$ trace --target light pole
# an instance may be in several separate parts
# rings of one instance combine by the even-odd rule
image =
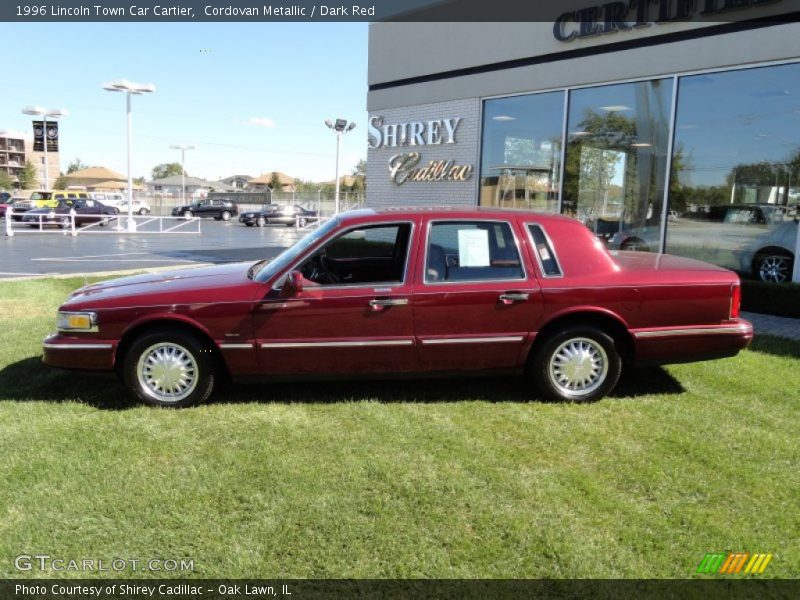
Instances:
[[[48,145],[47,122],[47,118],[56,119],[63,116],[67,116],[68,112],[64,109],[52,109],[48,110],[40,106],[27,106],[22,109],[22,114],[41,116],[43,120],[43,140],[44,162],[44,191],[49,190],[48,163]]]
[[[325,121],[325,125],[336,133],[336,159],[335,174],[336,178],[335,183],[335,214],[339,213],[340,182],[339,179],[339,151],[341,135],[354,129],[356,126],[356,122],[349,122],[345,119],[337,118],[334,123],[330,119]]]
[[[101,86],[105,90],[115,92],[125,92],[127,101],[127,174],[128,196],[128,219],[127,228],[129,232],[136,232],[136,225],[133,215],[133,204],[132,183],[131,160],[132,131],[131,128],[131,96],[155,92],[155,85],[151,83],[139,84],[130,82],[124,79],[107,82]]]
[[[170,145],[170,149],[181,150],[182,183],[181,205],[185,205],[185,153],[186,151],[195,149],[195,146],[191,145]]]

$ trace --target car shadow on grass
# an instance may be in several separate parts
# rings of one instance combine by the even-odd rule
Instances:
[[[759,334],[754,337],[753,341],[749,347],[749,351],[777,356],[793,358],[797,359],[800,358],[800,341],[793,340],[765,334]]]
[[[283,382],[264,382],[241,384],[226,384],[219,389],[212,399],[211,404],[274,403],[321,403],[371,401],[386,403],[440,403],[469,401],[500,402],[543,402],[529,382],[521,376],[499,376],[418,379],[414,378],[369,380]],[[104,410],[123,410],[137,406],[114,375],[59,370],[44,366],[39,357],[31,357],[11,364],[0,370],[0,400],[24,401],[79,402]],[[616,399],[645,395],[662,395],[679,394],[684,391],[679,382],[660,367],[629,371],[622,379],[609,397]]]

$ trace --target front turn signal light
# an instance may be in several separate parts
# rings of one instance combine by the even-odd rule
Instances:
[[[61,311],[58,313],[57,326],[58,331],[72,331],[97,332],[97,317],[96,313],[90,312],[69,312]]]

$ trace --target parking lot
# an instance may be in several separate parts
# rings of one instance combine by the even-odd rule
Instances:
[[[262,228],[244,226],[236,221],[226,222],[202,220],[201,233],[163,234],[85,234],[76,236],[31,232],[8,237],[0,234],[0,279],[140,269],[158,267],[183,266],[251,260],[273,257],[305,234],[292,227],[275,225]]]

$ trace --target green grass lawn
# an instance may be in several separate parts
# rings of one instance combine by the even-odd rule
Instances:
[[[116,378],[50,370],[40,363],[40,341],[53,328],[56,306],[84,279],[0,283],[0,578],[49,575],[14,570],[13,556],[38,553],[63,558],[193,558],[196,577],[366,577],[371,578],[690,577],[706,552],[773,552],[774,558],[762,577],[798,577],[800,566],[800,344],[763,336],[738,358],[642,371],[626,377],[612,397],[591,405],[551,404],[534,399],[522,379],[496,378],[467,380],[290,384],[230,387],[212,403],[183,411],[161,410],[130,404]]]

